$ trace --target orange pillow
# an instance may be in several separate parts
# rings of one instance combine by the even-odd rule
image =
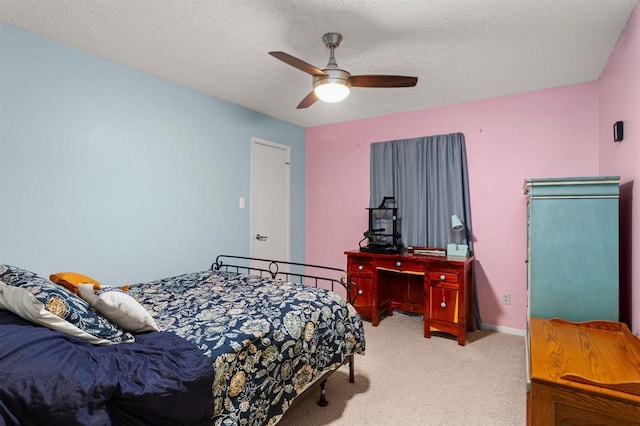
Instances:
[[[63,286],[77,295],[79,295],[78,286],[81,284],[93,284],[94,291],[102,288],[101,283],[92,278],[82,274],[73,272],[58,272],[49,276],[50,280],[55,283]],[[128,293],[129,285],[117,287]]]
[[[85,275],[73,272],[58,272],[49,276],[50,280],[55,283],[63,286],[77,295],[79,295],[78,290],[78,284],[93,284],[94,291],[101,288],[101,284],[97,281]]]

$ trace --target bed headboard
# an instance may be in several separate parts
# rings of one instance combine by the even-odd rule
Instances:
[[[346,299],[353,304],[358,296],[359,290],[358,285],[351,280],[347,281],[347,272],[339,268],[309,264],[231,255],[219,255],[211,266],[211,270],[245,273],[249,275],[266,276],[280,280],[302,283],[312,286],[326,288],[335,292],[337,288],[343,288],[346,292]]]

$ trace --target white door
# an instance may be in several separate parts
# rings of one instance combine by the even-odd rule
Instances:
[[[290,147],[288,146],[252,137],[252,167],[251,206],[251,225],[252,229],[251,250],[252,257],[285,261],[290,261]]]

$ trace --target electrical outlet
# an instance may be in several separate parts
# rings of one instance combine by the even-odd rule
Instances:
[[[510,303],[510,293],[506,292],[502,294],[502,303],[506,305],[509,305]]]

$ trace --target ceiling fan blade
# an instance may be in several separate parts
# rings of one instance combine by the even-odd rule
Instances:
[[[418,79],[417,77],[412,77],[388,75],[358,75],[356,76],[350,76],[350,82],[352,87],[371,87],[382,88],[405,87],[412,87],[416,86]]]
[[[302,71],[315,76],[326,76],[326,73],[320,69],[302,60],[288,54],[284,52],[278,51],[269,52],[270,55]]]
[[[301,109],[309,107],[319,99],[315,93],[316,92],[312,91],[298,104],[297,109]]]

